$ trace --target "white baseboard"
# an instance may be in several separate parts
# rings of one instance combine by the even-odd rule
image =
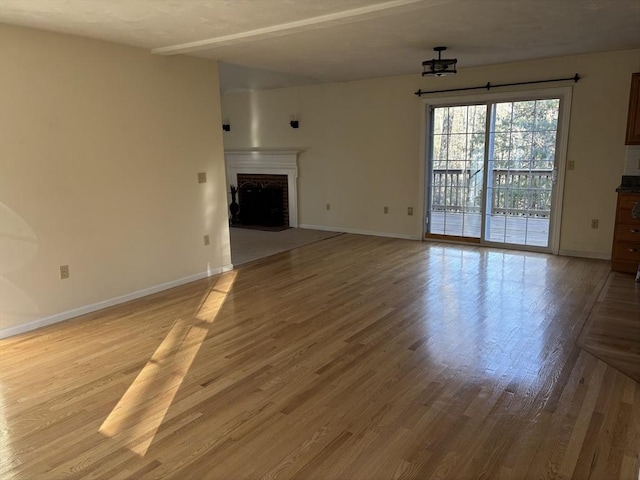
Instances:
[[[382,237],[403,239],[412,240],[420,240],[419,236],[382,232],[373,231],[336,227],[303,224],[299,224],[299,228],[315,230],[338,232]]]
[[[67,320],[75,317],[120,304],[165,290],[189,283],[234,269],[231,263],[221,267],[210,269],[208,271],[186,277],[130,293],[89,305],[87,305],[39,319],[15,326],[0,329],[0,339],[9,337],[40,328],[49,325]]]
[[[588,258],[606,260],[611,260],[611,253],[591,252],[580,251],[568,250],[564,250],[559,250],[559,255],[566,256]]]

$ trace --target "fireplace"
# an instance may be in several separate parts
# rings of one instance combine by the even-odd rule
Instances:
[[[228,193],[232,184],[238,188],[238,202],[240,206],[237,217],[240,223],[250,225],[262,225],[270,227],[285,226],[298,227],[297,200],[297,151],[281,151],[247,150],[245,151],[225,151]],[[229,193],[229,204],[232,198]]]
[[[289,227],[288,196],[287,175],[255,174],[237,174],[237,180],[239,211],[238,220],[241,225],[251,226],[255,225],[271,227]]]

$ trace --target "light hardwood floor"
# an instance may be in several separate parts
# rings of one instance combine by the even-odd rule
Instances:
[[[343,235],[256,262],[231,272],[0,342],[2,371],[0,396],[2,448],[0,478],[7,479],[300,479],[519,479],[524,478],[637,479],[640,447],[640,385],[575,345],[576,338],[608,275],[609,262],[482,248],[348,235]]]
[[[640,284],[634,281],[634,275],[615,272],[611,272],[601,293],[585,324],[578,341],[578,345],[629,376],[640,383]]]

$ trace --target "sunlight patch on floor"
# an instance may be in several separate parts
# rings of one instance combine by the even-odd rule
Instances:
[[[0,384],[0,458],[4,459],[0,463],[2,471],[14,466],[19,463],[18,459],[14,457],[14,453],[11,440],[11,432],[7,418],[7,402],[2,384]]]
[[[122,443],[141,457],[145,455],[151,444],[199,350],[209,331],[209,324],[213,323],[235,281],[236,272],[232,271],[219,276],[215,284],[192,319],[178,319],[160,345],[99,429],[101,433]]]

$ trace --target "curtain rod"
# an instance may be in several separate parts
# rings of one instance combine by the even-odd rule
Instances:
[[[427,91],[417,90],[414,94],[419,97],[423,95],[430,94],[450,92],[485,89],[489,90],[493,88],[513,86],[534,84],[567,81],[572,80],[577,83],[581,78],[577,72],[573,77],[534,81],[511,83],[493,85],[489,82],[483,86],[450,89],[431,91]]]

